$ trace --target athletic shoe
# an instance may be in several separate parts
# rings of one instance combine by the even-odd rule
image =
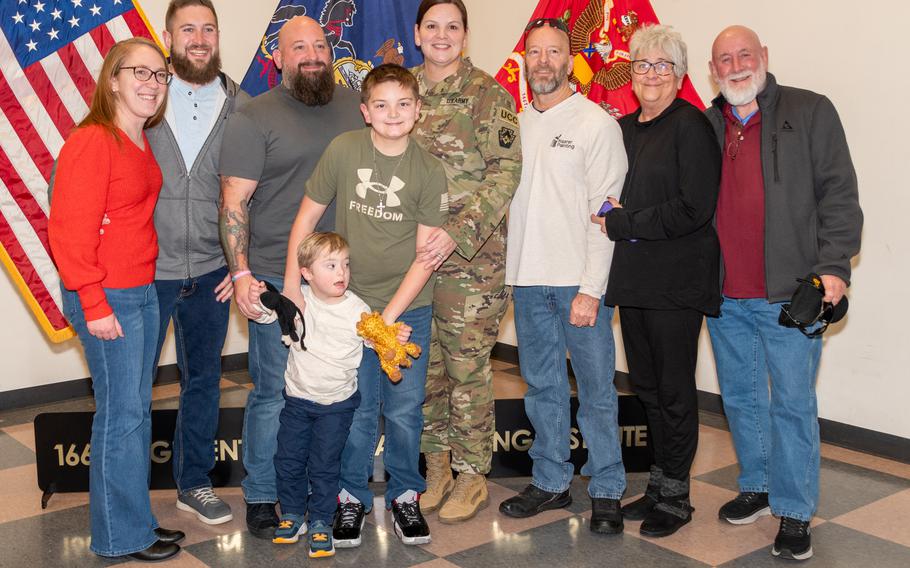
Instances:
[[[215,525],[230,522],[233,518],[230,506],[216,495],[211,487],[203,487],[183,492],[178,492],[176,505],[179,510],[195,513],[198,520],[206,524]]]
[[[775,539],[771,555],[796,560],[805,560],[813,556],[809,522],[787,517],[781,517],[779,530]]]
[[[517,518],[524,518],[534,516],[543,511],[567,507],[573,503],[569,489],[559,493],[554,493],[542,490],[530,484],[517,495],[502,502],[499,508],[500,512],[510,517]]]
[[[335,549],[333,543],[332,528],[323,521],[317,520],[311,524],[309,538],[309,557],[313,558],[328,557],[335,555]]]
[[[351,548],[360,546],[362,539],[361,534],[365,519],[365,509],[363,503],[346,501],[339,503],[336,513],[333,525],[333,532],[334,546],[338,548]]]
[[[304,521],[304,515],[287,514],[283,514],[278,522],[278,526],[275,530],[272,542],[278,544],[290,544],[298,542],[299,535],[307,533],[307,525]]]
[[[619,499],[597,498],[592,498],[592,511],[589,528],[593,532],[603,534],[618,534],[623,532],[624,526],[620,503]]]
[[[391,507],[394,521],[393,527],[396,534],[404,544],[411,545],[429,544],[431,540],[429,528],[420,510],[419,501],[416,497],[410,500],[394,500]]]
[[[738,525],[750,524],[756,521],[762,516],[771,515],[771,510],[769,504],[767,492],[740,492],[738,496],[721,507],[718,514],[720,519],[725,520],[733,524]]]
[[[278,517],[275,511],[275,503],[247,503],[246,521],[248,529],[251,535],[257,538],[267,539],[271,540],[278,525]]]

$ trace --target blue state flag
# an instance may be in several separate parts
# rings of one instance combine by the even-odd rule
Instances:
[[[359,90],[363,79],[374,66],[384,63],[395,63],[409,67],[422,63],[422,56],[414,42],[414,24],[420,0],[280,0],[242,82],[242,89],[252,96],[262,93],[281,82],[281,74],[273,62],[272,55],[278,44],[278,33],[282,25],[295,16],[305,15],[319,21],[334,52],[334,75],[337,83]]]

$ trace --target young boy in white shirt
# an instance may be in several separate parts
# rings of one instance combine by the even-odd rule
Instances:
[[[357,335],[356,326],[362,313],[370,311],[369,305],[348,289],[350,276],[348,243],[337,233],[312,233],[299,244],[297,255],[301,275],[308,282],[299,288],[306,302],[303,318],[307,333],[303,341],[305,349],[297,342],[291,345],[285,377],[285,405],[281,413],[275,462],[278,496],[282,514],[273,539],[274,543],[295,543],[307,530],[305,515],[309,513],[309,557],[333,556],[332,524],[336,509],[342,451],[350,429],[354,413],[362,400],[357,388],[357,372],[363,354],[363,340]],[[259,323],[271,323],[278,316],[260,304],[263,314]]]

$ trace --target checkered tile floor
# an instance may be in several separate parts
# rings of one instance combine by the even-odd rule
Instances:
[[[506,518],[497,512],[498,503],[527,485],[526,477],[490,480],[490,505],[473,520],[461,525],[443,525],[429,518],[434,543],[419,547],[403,546],[395,537],[379,496],[365,528],[362,547],[339,551],[333,559],[309,560],[304,545],[280,546],[251,537],[245,530],[243,499],[239,488],[225,488],[218,491],[233,507],[235,520],[215,527],[198,523],[193,516],[175,510],[173,491],[152,491],[152,505],[162,526],[186,530],[188,537],[180,556],[160,566],[204,567],[265,566],[330,566],[452,568],[659,566],[780,566],[787,563],[768,554],[778,523],[768,516],[751,526],[736,527],[717,520],[717,507],[735,495],[736,462],[729,434],[721,417],[703,413],[699,449],[693,468],[692,501],[696,509],[693,522],[671,538],[647,539],[637,533],[639,523],[627,522],[623,536],[593,535],[587,528],[590,506],[583,479],[576,477],[572,487],[574,501],[570,507],[521,520]],[[821,477],[821,501],[813,529],[814,558],[802,565],[828,567],[873,566],[877,568],[910,566],[910,466],[824,444]],[[105,566],[118,562],[98,558],[89,551],[87,493],[54,495],[47,510],[41,510],[35,471],[33,417],[42,412],[92,409],[91,398],[0,414],[0,567]],[[494,361],[497,398],[521,398],[525,388],[515,364]],[[222,406],[243,406],[250,384],[245,372],[226,374],[222,382]],[[155,387],[155,408],[176,407],[177,384]],[[630,474],[626,499],[635,499],[644,489],[647,474]]]

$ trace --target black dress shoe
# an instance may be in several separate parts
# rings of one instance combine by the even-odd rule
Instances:
[[[128,558],[143,562],[158,562],[166,560],[174,556],[180,552],[181,548],[179,545],[158,540],[146,549],[127,555]]]
[[[521,493],[502,502],[499,508],[500,512],[507,516],[515,518],[524,518],[533,516],[543,511],[568,507],[573,502],[568,489],[561,493],[547,492],[529,484]]]
[[[271,540],[278,525],[279,519],[275,510],[275,503],[247,503],[246,521],[248,530],[252,536],[263,539]]]
[[[177,530],[171,530],[159,527],[153,530],[158,538],[159,542],[169,543],[173,543],[175,544],[183,540],[186,536],[184,532]]]
[[[621,511],[620,502],[618,499],[597,498],[592,498],[592,513],[590,523],[590,531],[602,534],[617,534],[622,532],[624,528],[623,519],[623,515]]]
[[[647,515],[653,510],[658,501],[646,493],[638,499],[622,507],[622,514],[625,519],[636,521],[644,520]]]
[[[654,537],[665,537],[674,534],[683,526],[690,522],[692,517],[690,512],[695,511],[687,503],[672,503],[673,509],[681,509],[685,512],[685,516],[680,516],[658,506],[655,507],[645,518],[640,527],[640,532],[643,536]]]

